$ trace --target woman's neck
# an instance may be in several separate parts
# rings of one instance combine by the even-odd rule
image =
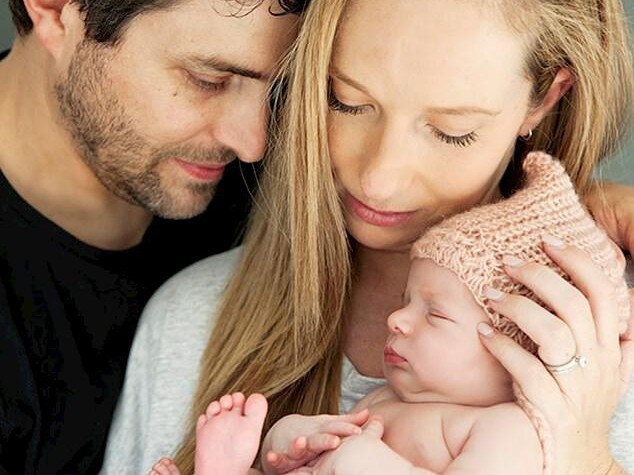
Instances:
[[[407,280],[410,264],[409,251],[386,251],[370,249],[359,245],[355,250],[353,264],[354,268],[353,293],[356,287],[369,290],[377,290],[377,297],[384,297],[388,300],[398,299],[400,305]]]
[[[402,305],[402,296],[406,285],[410,262],[408,251],[396,252],[373,250],[358,245],[354,257],[354,274],[346,318],[346,334],[345,353],[357,369],[364,375],[377,377],[382,376],[383,349],[388,333],[386,321],[388,316]]]

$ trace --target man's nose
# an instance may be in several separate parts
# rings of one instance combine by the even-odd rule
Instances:
[[[255,101],[247,101],[228,111],[215,122],[214,133],[215,139],[229,149],[233,151],[239,160],[249,163],[257,162],[263,158],[267,146],[268,108],[263,99]]]

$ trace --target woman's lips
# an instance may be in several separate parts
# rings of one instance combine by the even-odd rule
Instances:
[[[345,205],[360,219],[369,224],[381,227],[392,227],[404,224],[412,218],[415,214],[415,212],[403,212],[381,211],[372,208],[366,205],[352,196],[350,193],[346,192],[344,198]]]
[[[384,347],[384,359],[385,363],[395,365],[407,362],[407,360],[397,353],[390,345]]]
[[[203,165],[186,161],[179,159],[175,159],[175,161],[179,167],[189,175],[194,178],[201,181],[212,182],[218,181],[222,178],[226,165],[226,164]]]

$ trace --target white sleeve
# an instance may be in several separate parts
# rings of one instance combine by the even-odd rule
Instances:
[[[200,361],[214,323],[216,308],[237,261],[239,249],[197,262],[168,280],[149,301],[141,317],[129,358],[123,387],[110,430],[101,475],[138,475],[147,473],[161,457],[173,457],[187,431],[194,392],[198,383]]]
[[[144,463],[147,459],[147,442],[154,438],[150,437],[151,409],[155,403],[152,397],[155,393],[154,388],[157,382],[158,364],[160,360],[157,356],[162,352],[162,333],[171,295],[166,295],[164,299],[158,292],[148,304],[140,320],[128,361],[123,389],[116,408],[109,434],[103,467],[101,473],[105,475],[140,474],[147,473],[152,466]]]

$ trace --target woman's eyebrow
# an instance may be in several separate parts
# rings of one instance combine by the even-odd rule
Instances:
[[[370,95],[368,89],[360,83],[346,75],[340,71],[335,68],[332,68],[330,73],[331,77],[339,80],[360,91]]]
[[[477,106],[461,106],[459,107],[432,107],[427,109],[427,111],[433,114],[444,115],[453,115],[458,116],[469,115],[473,115],[477,114],[481,115],[498,116],[502,111],[496,111],[487,109]]]

